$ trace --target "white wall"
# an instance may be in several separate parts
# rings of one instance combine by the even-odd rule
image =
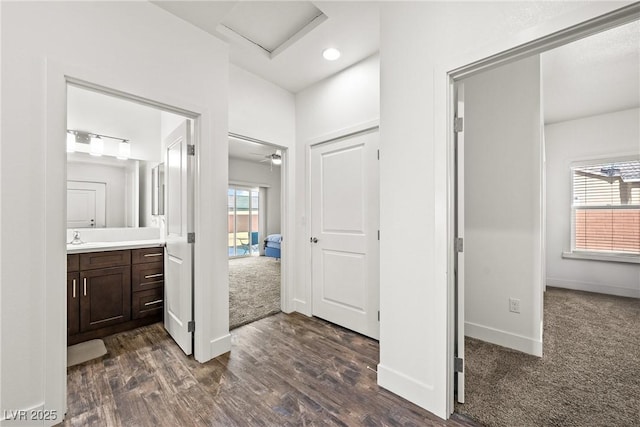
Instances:
[[[127,173],[126,169],[122,167],[96,164],[69,162],[67,164],[67,179],[74,181],[101,182],[106,184],[106,227],[127,227],[125,214]]]
[[[345,130],[365,123],[378,122],[380,115],[380,91],[379,56],[376,54],[333,76],[307,88],[296,94],[296,133],[297,137],[296,178],[298,185],[296,195],[296,227],[298,238],[296,242],[296,252],[301,255],[296,273],[294,296],[293,294],[295,310],[311,316],[311,283],[309,275],[311,265],[308,239],[309,235],[310,217],[307,211],[307,184],[309,147],[310,142],[320,142],[327,136],[335,137]]]
[[[1,409],[46,408],[64,414],[66,371],[65,330],[65,183],[66,75],[202,114],[200,125],[201,144],[198,155],[200,180],[197,185],[195,280],[196,359],[205,360],[230,349],[228,330],[228,285],[226,237],[227,139],[227,118],[228,62],[226,45],[147,2],[13,2],[0,4],[2,19],[2,134],[0,180],[2,215],[0,244],[2,248],[0,341],[2,356],[0,369]]]
[[[464,80],[464,143],[465,147],[464,182],[465,205],[464,209],[465,335],[539,356],[542,356],[542,301],[543,283],[541,275],[542,263],[541,233],[542,165],[540,77],[540,61],[538,55],[477,74]],[[520,299],[520,313],[509,312],[509,298]]]
[[[562,251],[571,252],[571,183],[570,166],[572,162],[608,158],[620,155],[640,155],[640,108],[623,111],[578,119],[545,126],[547,173],[547,248],[546,252],[547,266],[547,285],[596,292],[640,298],[640,269],[637,264],[630,264],[602,261],[567,259],[562,258]]]
[[[261,209],[266,208],[266,230],[261,230],[261,237],[266,237],[268,234],[281,233],[281,178],[280,167],[274,166],[272,169],[267,162],[263,163],[258,163],[241,159],[229,158],[229,184],[250,185],[266,187],[266,198],[265,205]]]
[[[381,303],[379,384],[442,417],[447,417],[451,408],[452,384],[451,376],[452,348],[448,346],[452,314],[448,307],[451,296],[448,285],[449,218],[448,213],[448,163],[450,159],[447,147],[448,80],[447,72],[568,27],[623,6],[629,3],[529,2],[516,3],[504,2],[389,2],[381,4],[381,71],[381,165]],[[420,250],[406,251],[408,235],[413,242],[420,242]]]
[[[273,144],[285,147],[291,147],[295,139],[295,125],[296,116],[294,95],[282,88],[255,75],[241,68],[231,64],[229,68],[229,131],[240,135],[255,138]]]

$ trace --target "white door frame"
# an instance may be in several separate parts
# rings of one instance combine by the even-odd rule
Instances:
[[[308,140],[305,145],[305,189],[306,193],[305,204],[305,210],[308,214],[305,226],[305,236],[298,236],[298,241],[302,240],[308,243],[308,239],[312,234],[311,207],[312,203],[311,198],[311,176],[310,172],[311,158],[311,152],[313,147],[320,144],[327,143],[340,139],[362,133],[373,131],[379,132],[379,120],[374,120],[365,122],[316,137]],[[304,261],[305,299],[297,298],[293,303],[295,310],[308,316],[312,316],[313,311],[312,292],[312,249],[310,245],[304,244]]]
[[[293,213],[293,209],[290,205],[289,188],[290,178],[289,171],[291,167],[290,160],[289,148],[285,146],[281,146],[274,143],[235,133],[229,132],[228,137],[268,146],[281,151],[282,162],[280,166],[281,184],[280,206],[281,232],[283,239],[280,262],[281,262],[281,272],[280,301],[281,311],[285,313],[291,313],[294,309],[294,304],[292,300],[294,293],[293,287],[294,267],[290,257],[293,255],[295,243],[292,217]],[[227,188],[231,185],[253,185],[237,181],[228,181]]]
[[[46,180],[43,184],[46,197],[66,201],[66,168],[67,88],[69,84],[131,101],[183,116],[194,121],[193,141],[198,144],[203,134],[209,136],[212,126],[200,118],[209,116],[207,108],[194,105],[185,108],[151,100],[131,93],[114,89],[119,84],[112,84],[110,76],[97,70],[90,70],[71,64],[48,60],[46,64],[46,139],[44,156],[46,167]],[[44,228],[45,250],[44,266],[45,276],[49,278],[45,291],[45,344],[44,373],[44,407],[48,410],[56,410],[60,416],[55,422],[59,422],[66,411],[67,388],[66,383],[66,285],[66,202],[62,210],[47,205]],[[196,266],[194,292],[202,295],[195,301],[194,318],[200,325],[194,334],[194,352],[197,360],[204,362],[209,359],[210,351],[227,351],[230,347],[230,335],[219,337],[215,350],[207,339],[210,329],[205,302],[210,299],[212,287],[208,281],[197,281],[198,273]],[[195,228],[196,234],[206,218],[198,213],[200,179],[198,166],[196,166],[195,193]],[[157,96],[162,99],[163,94],[158,91]],[[196,165],[200,155],[196,151]]]
[[[446,248],[446,258],[447,272],[453,272],[456,254],[454,242],[455,236],[454,224],[455,218],[454,188],[456,168],[454,161],[454,141],[455,135],[453,130],[454,106],[456,101],[454,88],[455,82],[469,76],[486,70],[558,47],[596,33],[640,19],[640,3],[635,3],[613,11],[604,10],[604,14],[568,27],[562,26],[554,32],[552,25],[546,26],[537,36],[533,33],[531,39],[513,47],[504,49],[494,46],[489,48],[477,58],[458,59],[436,66],[436,133],[436,139],[446,140],[446,151],[439,156],[446,159],[446,190],[442,195],[447,208],[445,241],[438,242]],[[448,325],[447,364],[447,413],[452,414],[455,408],[454,385],[454,370],[455,318],[456,314],[455,297],[455,278],[453,274],[447,274],[448,291],[447,296],[447,321]],[[594,5],[594,7],[606,7],[606,5]]]

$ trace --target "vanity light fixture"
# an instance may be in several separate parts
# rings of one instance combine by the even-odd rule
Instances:
[[[131,152],[131,148],[130,144],[128,140],[122,140],[119,144],[119,149],[117,158],[122,160],[126,160],[130,158]]]
[[[102,139],[99,135],[91,135],[90,146],[90,155],[97,156],[102,156],[102,155],[104,151],[104,143]]]
[[[131,142],[127,139],[101,134],[92,133],[85,131],[67,129],[67,152],[70,153],[76,151],[76,144],[82,144],[89,145],[89,154],[96,156],[101,156],[105,154],[105,138],[119,141],[118,146],[117,154],[113,154],[115,150],[115,146],[111,144],[107,146],[107,155],[111,156],[115,156],[119,159],[126,160],[130,158],[131,154]],[[86,149],[80,151],[86,152]]]
[[[331,61],[337,60],[340,56],[341,55],[340,51],[336,48],[331,47],[326,49],[321,53],[326,60]]]

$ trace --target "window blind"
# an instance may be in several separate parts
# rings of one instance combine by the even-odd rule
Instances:
[[[572,208],[574,232],[574,250],[599,251],[640,254],[640,161],[625,161],[623,162],[613,162],[572,168],[573,199]]]

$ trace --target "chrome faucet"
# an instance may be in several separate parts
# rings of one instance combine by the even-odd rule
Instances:
[[[74,230],[73,233],[73,238],[70,244],[72,244],[76,245],[84,243],[80,238],[80,232],[76,230]]]

